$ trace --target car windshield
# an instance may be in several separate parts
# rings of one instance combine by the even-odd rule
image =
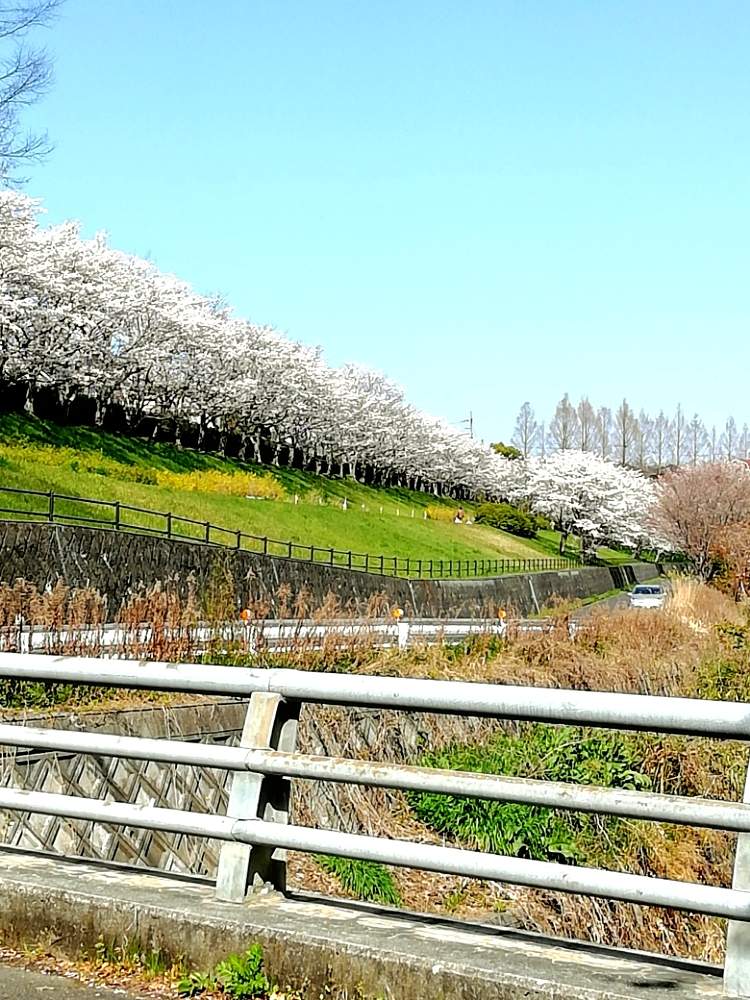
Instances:
[[[634,588],[633,593],[636,595],[657,595],[661,593],[661,588],[657,586],[638,586]]]

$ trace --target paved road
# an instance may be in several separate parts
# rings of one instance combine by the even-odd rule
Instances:
[[[119,990],[112,990],[83,984],[75,980],[6,966],[0,966],[0,1000],[27,1000],[27,998],[44,998],[48,997],[52,1000],[111,1000],[135,1000],[136,995]]]
[[[578,609],[570,615],[573,620],[581,620],[595,612],[603,609],[612,610],[621,610],[626,609],[630,606],[629,601],[629,593],[621,593],[599,601],[595,602]],[[670,588],[668,579],[664,578],[660,578],[647,582],[654,583],[658,583],[668,592]]]

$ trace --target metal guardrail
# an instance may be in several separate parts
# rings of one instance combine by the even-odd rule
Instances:
[[[156,638],[172,642],[187,637],[195,653],[218,643],[237,643],[251,654],[286,651],[298,646],[308,649],[328,648],[336,643],[360,642],[379,648],[409,648],[413,646],[458,643],[481,635],[502,637],[520,632],[548,632],[556,626],[555,618],[519,619],[494,618],[452,619],[402,618],[398,620],[346,619],[325,621],[309,619],[254,620],[246,622],[198,623],[182,627],[158,626],[148,623],[124,626],[116,623],[52,627],[41,625],[18,624],[0,627],[0,652],[56,653],[67,649],[100,651],[113,650],[112,655],[127,654],[129,647],[149,644]],[[582,627],[572,620],[568,622],[568,632],[573,635]]]
[[[572,558],[504,559],[428,559],[371,554],[305,544],[260,536],[171,513],[133,506],[120,502],[0,486],[0,496],[18,497],[20,506],[0,506],[0,520],[30,519],[42,522],[128,532],[252,552],[266,556],[321,564],[377,575],[418,579],[471,578],[569,569],[579,564]]]
[[[725,985],[727,995],[750,995],[750,788],[742,803],[564,783],[309,755],[295,752],[297,723],[303,703],[457,714],[498,719],[572,724],[750,741],[750,707],[746,704],[665,697],[271,669],[253,669],[13,654],[0,654],[0,678],[250,697],[248,712],[239,747],[26,727],[8,723],[0,725],[0,744],[224,769],[233,773],[227,816],[0,787],[0,808],[215,838],[223,842],[216,883],[217,897],[239,903],[256,883],[285,889],[285,849],[312,852],[642,904],[676,908],[729,919]],[[289,823],[290,777],[449,794],[733,831],[740,834],[732,889],[399,840],[297,826]]]

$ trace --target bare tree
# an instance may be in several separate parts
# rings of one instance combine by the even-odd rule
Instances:
[[[713,552],[722,531],[728,526],[750,521],[750,472],[744,465],[720,462],[679,469],[669,472],[663,477],[656,512],[657,527],[669,542],[690,559],[697,574],[707,581],[716,573],[717,567]]]
[[[649,461],[653,432],[653,421],[645,411],[641,410],[637,418],[635,448],[634,450],[637,467],[642,471],[647,467]]]
[[[750,448],[750,428],[747,423],[744,423],[741,431],[739,445],[739,453],[738,457],[743,458],[743,459],[748,457],[748,451]]]
[[[633,445],[636,440],[637,430],[637,419],[627,401],[623,399],[614,416],[615,443],[617,451],[618,460],[621,465],[626,465],[630,456]]]
[[[597,413],[597,431],[601,457],[605,459],[609,457],[611,445],[611,427],[612,419],[611,410],[606,407],[601,407]]]
[[[686,423],[684,413],[680,404],[678,404],[674,419],[671,424],[671,437],[673,464],[678,467],[682,464],[685,445],[685,439]]]
[[[20,165],[39,159],[49,152],[50,147],[46,134],[29,132],[24,129],[21,119],[23,110],[38,101],[47,91],[51,82],[51,60],[45,49],[29,46],[28,37],[35,29],[49,24],[63,0],[0,0],[0,107],[0,179],[7,182]]]
[[[738,441],[738,435],[736,423],[733,417],[730,416],[727,420],[720,441],[720,449],[723,458],[729,461],[736,457]]]
[[[721,575],[724,585],[730,589],[737,602],[750,593],[750,523],[744,522],[729,525],[718,531],[713,545],[712,554],[721,567]]]
[[[577,412],[579,432],[579,442],[581,450],[586,451],[594,451],[597,446],[597,416],[593,406],[587,397],[583,397],[580,401],[577,408]]]
[[[707,439],[705,427],[697,412],[690,422],[687,433],[688,439],[688,445],[691,464],[696,466],[703,454]]]
[[[535,417],[534,410],[528,401],[523,403],[516,420],[514,432],[511,441],[521,452],[524,458],[528,457],[533,451],[536,446],[539,435],[539,424]]]
[[[712,425],[709,444],[709,453],[711,462],[715,462],[718,457],[718,438],[716,426]]]
[[[661,472],[664,465],[669,436],[669,421],[663,411],[660,412],[653,422],[652,443],[653,460],[657,472]]]
[[[575,408],[571,403],[567,392],[557,405],[553,418],[550,422],[548,432],[549,443],[552,447],[562,451],[576,449],[579,444],[579,433],[578,416]]]

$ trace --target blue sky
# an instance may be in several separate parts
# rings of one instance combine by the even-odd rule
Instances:
[[[115,246],[150,258],[207,292],[221,292],[240,314],[322,347],[332,364],[355,360],[380,369],[404,385],[412,402],[455,423],[473,411],[480,438],[509,438],[515,414],[524,399],[546,414],[564,391],[614,405],[625,394],[634,406],[698,409],[709,423],[750,418],[746,343],[750,302],[747,249],[750,230],[750,4],[728,0],[462,0],[126,0],[68,0],[45,42],[56,57],[56,86],[28,119],[47,128],[57,148],[46,163],[29,170],[28,192],[45,200],[50,221],[78,217],[88,232],[106,228]]]

